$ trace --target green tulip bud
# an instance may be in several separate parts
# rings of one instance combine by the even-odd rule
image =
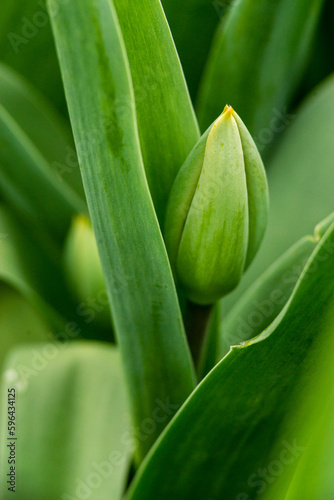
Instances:
[[[94,233],[89,217],[82,215],[74,217],[66,239],[63,254],[63,260],[67,281],[76,299],[89,307],[93,304],[95,319],[101,326],[110,328],[111,324],[110,312],[107,300],[107,295],[103,273]]]
[[[243,273],[255,256],[264,234],[268,213],[268,193],[266,176],[261,158],[255,144],[243,122],[231,106],[226,106],[223,112],[200,139],[184,163],[176,179],[171,192],[167,209],[165,229],[165,241],[175,277],[191,301],[201,304],[211,304],[234,289],[239,282]]]

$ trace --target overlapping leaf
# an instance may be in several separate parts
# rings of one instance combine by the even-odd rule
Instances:
[[[116,332],[122,352],[136,425],[139,429],[145,419],[151,418],[157,406],[157,399],[164,402],[168,399],[174,406],[179,406],[193,389],[193,370],[168,260],[150,196],[141,157],[134,107],[134,98],[127,58],[114,8],[111,2],[106,0],[90,0],[84,4],[78,0],[60,5],[58,14],[53,19],[54,32],[62,70],[69,109],[90,213],[104,272]],[[162,426],[162,421],[144,441],[138,441],[139,458],[143,456],[158,435]]]

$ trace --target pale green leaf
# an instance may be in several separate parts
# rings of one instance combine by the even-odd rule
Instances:
[[[126,475],[129,464],[130,443],[129,420],[122,369],[118,352],[112,347],[102,344],[85,342],[72,344],[49,343],[37,344],[18,348],[12,351],[8,358],[2,376],[1,399],[4,404],[8,396],[8,389],[16,388],[16,413],[16,488],[15,495],[7,489],[8,485],[3,481],[1,487],[1,498],[5,500],[15,497],[19,500],[71,500],[85,497],[91,500],[120,500],[125,486]],[[3,411],[1,417],[1,443],[10,443],[8,437],[7,411]],[[9,472],[8,456],[9,448],[1,446],[1,470]]]

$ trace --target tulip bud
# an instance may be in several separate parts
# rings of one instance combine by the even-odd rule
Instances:
[[[95,238],[91,223],[88,217],[83,215],[79,215],[74,218],[66,239],[63,255],[63,259],[66,277],[70,288],[77,300],[87,305],[87,308],[94,308],[94,318],[99,322],[101,326],[110,328],[111,324],[110,313],[102,268]]]
[[[234,289],[239,282],[243,273],[253,259],[259,247],[266,227],[268,211],[268,193],[266,176],[260,155],[248,131],[240,118],[230,106],[226,106],[223,112],[197,143],[183,165],[176,179],[171,192],[167,209],[165,229],[165,239],[175,277],[191,301],[201,304],[211,304]]]

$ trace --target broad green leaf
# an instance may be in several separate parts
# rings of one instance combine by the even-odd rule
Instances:
[[[133,83],[136,105],[138,127],[142,153],[148,182],[158,218],[162,224],[164,216],[168,198],[173,182],[181,166],[199,137],[198,127],[174,43],[159,0],[114,0],[128,56]]]
[[[242,499],[255,498],[257,470],[268,465],[268,459],[277,439],[282,439],[290,458],[299,453],[298,444],[290,440],[297,429],[291,429],[283,436],[279,429],[293,410],[298,383],[311,376],[321,356],[323,344],[318,349],[318,343],[326,333],[328,314],[334,321],[333,299],[334,265],[334,223],[320,241],[309,260],[288,303],[271,326],[255,339],[244,345],[234,347],[194,391],[155,444],[139,470],[127,497],[128,500],[152,499],[158,490],[160,500],[175,498],[182,500],[223,499]]]
[[[317,363],[312,373],[306,375],[294,401],[294,408],[281,433],[287,433],[287,426],[294,431],[294,439],[303,450],[299,460],[295,460],[288,463],[282,457],[280,447],[276,445],[272,451],[271,472],[275,472],[275,480],[260,487],[264,492],[260,500],[297,500],[304,498],[311,500],[328,500],[333,498],[334,489],[333,472],[333,446],[334,430],[333,426],[334,404],[334,366],[333,362],[334,350],[334,317],[333,313],[334,301],[328,307],[329,313],[325,317],[322,323],[323,327],[322,337],[318,343]]]
[[[264,271],[290,247],[301,238],[307,234],[312,234],[314,226],[328,214],[334,210],[333,190],[334,184],[334,171],[333,167],[334,147],[333,137],[334,133],[334,76],[331,76],[328,80],[315,89],[294,115],[293,121],[285,132],[268,162],[268,180],[270,199],[269,220],[266,233],[261,247],[251,267],[247,272],[238,288],[222,301],[222,326],[224,330],[224,318],[241,296]]]
[[[229,1],[225,0],[213,0],[212,2],[207,0],[185,0],[182,2],[175,0],[162,0],[163,5],[181,61],[191,96],[195,99],[198,88],[200,78],[209,52],[210,46],[216,26],[228,7]]]
[[[204,130],[223,108],[227,103],[233,106],[242,118],[261,150],[268,144],[268,137],[284,129],[287,107],[300,79],[306,63],[323,0],[257,0],[241,0],[233,3],[218,29],[213,43],[201,84],[197,107],[200,126]]]
[[[44,94],[62,111],[66,112],[63,88],[53,40],[45,0],[26,0],[22,2],[7,0],[3,0],[1,6],[0,29],[0,49],[1,59],[15,69],[37,87]],[[53,0],[53,13],[57,12],[59,1]]]
[[[16,412],[16,488],[15,495],[7,489],[8,485],[3,480],[1,488],[1,499],[6,500],[14,496],[19,500],[70,500],[87,497],[91,500],[120,500],[125,485],[129,456],[129,418],[125,396],[125,388],[120,358],[115,348],[103,344],[84,342],[72,344],[47,343],[31,345],[13,350],[9,356],[2,376],[1,399],[4,404],[8,397],[8,389],[15,388]],[[1,417],[1,443],[10,444],[7,421],[7,411],[3,411]],[[1,446],[1,470],[7,474],[9,470],[8,458],[9,448]]]
[[[29,138],[55,171],[60,181],[67,183],[84,199],[84,195],[78,162],[76,156],[73,140],[66,122],[43,96],[17,73],[8,66],[0,63],[0,102]]]
[[[71,216],[76,212],[85,209],[84,204],[65,184],[61,184],[45,159],[7,111],[0,104],[0,139],[1,143],[0,154],[0,192],[3,199],[19,214],[26,219],[32,219],[42,224],[51,237],[62,238],[70,222]]]
[[[123,357],[135,424],[138,430],[145,419],[151,419],[158,401],[170,400],[175,407],[181,405],[194,386],[193,368],[186,340],[174,285],[165,249],[149,192],[141,156],[135,116],[134,97],[126,54],[113,4],[107,0],[88,0],[84,6],[80,0],[75,0],[60,6],[58,15],[53,18],[54,33],[64,80],[66,94],[93,227],[96,237],[110,301],[113,321]],[[154,428],[146,440],[138,440],[138,459],[142,458],[156,438],[165,422]],[[99,137],[95,142],[89,137]]]

